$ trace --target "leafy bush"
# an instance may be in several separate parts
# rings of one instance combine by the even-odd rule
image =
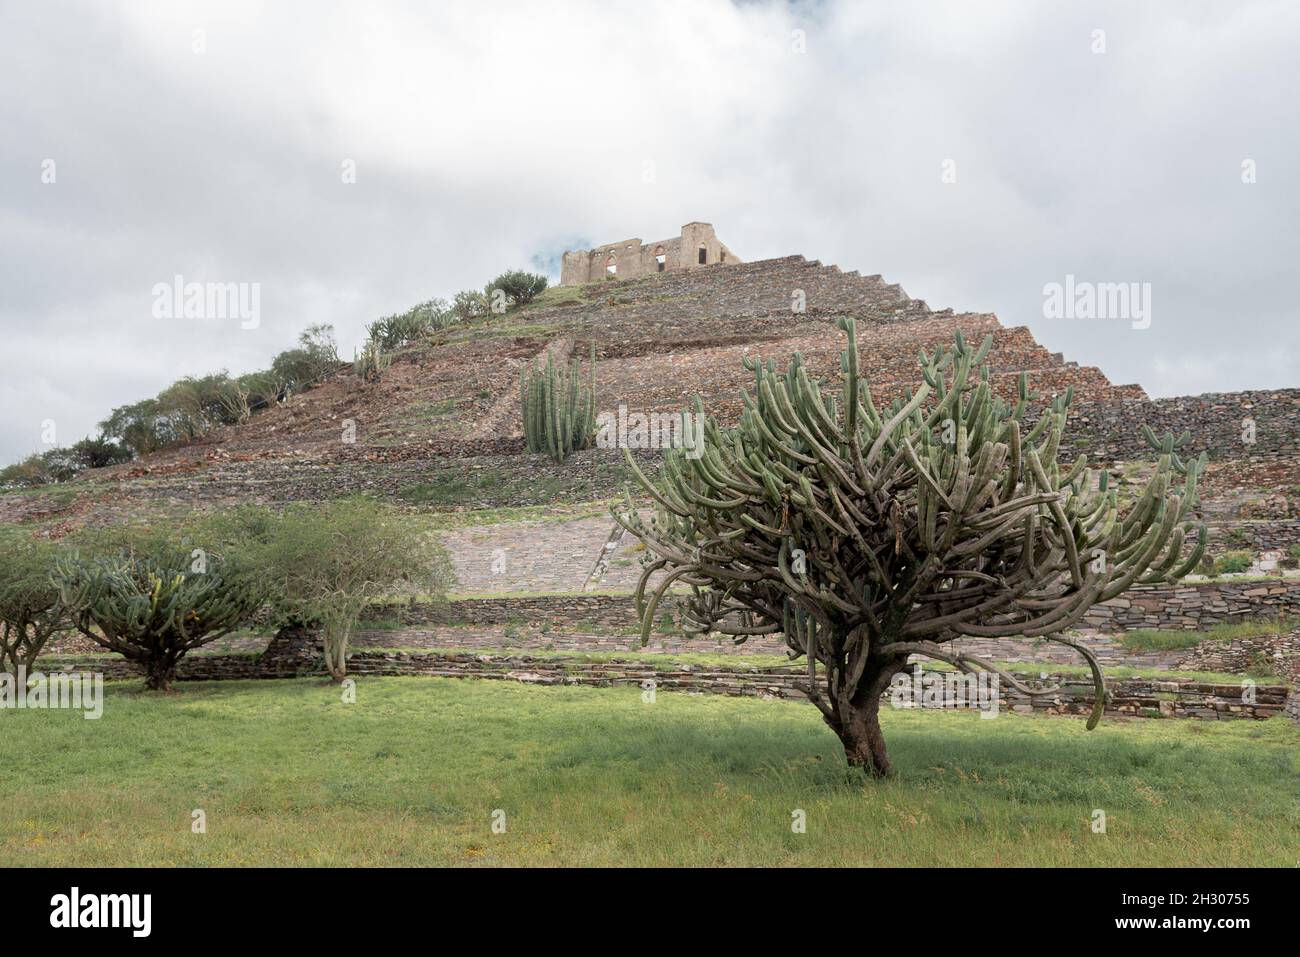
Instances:
[[[468,321],[486,316],[490,311],[490,302],[484,294],[473,290],[466,290],[456,294],[453,300],[452,311],[459,321]]]
[[[260,531],[253,529],[253,513],[246,512],[236,518],[245,528],[243,552],[253,547],[280,621],[320,627],[327,668],[335,682],[345,677],[348,643],[362,611],[372,599],[386,595],[403,584],[413,584],[435,599],[442,598],[453,579],[450,561],[445,551],[431,535],[421,533],[408,516],[369,497],[356,497],[318,505],[298,504],[289,506],[278,520],[269,521]]]
[[[10,488],[21,487],[31,487],[48,484],[54,480],[44,454],[34,453],[19,461],[0,470],[0,487]]]
[[[547,288],[548,280],[544,275],[531,274],[521,270],[511,270],[501,274],[489,283],[485,289],[485,294],[490,300],[497,290],[502,291],[509,305],[522,305],[531,301]]]
[[[201,377],[185,377],[158,394],[157,401],[160,413],[170,421],[170,430],[181,442],[192,442],[219,425],[239,423],[247,417],[246,398],[238,383],[230,378],[224,370]]]
[[[68,609],[51,577],[61,548],[48,540],[34,538],[28,530],[12,527],[0,528],[0,669],[16,675],[20,666],[29,672],[51,635],[69,625]]]
[[[129,461],[132,457],[132,451],[122,444],[114,442],[102,436],[93,438],[88,437],[76,442],[70,449],[72,459],[78,470],[101,468]]]
[[[1218,560],[1218,568],[1221,573],[1234,574],[1246,572],[1254,562],[1254,554],[1248,551],[1228,551]]]
[[[277,395],[283,398],[306,389],[318,383],[337,370],[340,364],[332,326],[320,324],[309,327],[299,337],[299,347],[281,352],[273,359],[270,370],[270,377],[275,386]]]
[[[129,448],[102,437],[86,438],[69,447],[60,447],[41,453],[35,453],[17,463],[0,470],[0,487],[32,487],[68,481],[89,468],[98,468],[130,460],[133,454]]]
[[[101,434],[108,439],[116,439],[129,448],[137,455],[145,455],[175,443],[178,439],[171,422],[156,397],[114,408],[108,418],[99,423]]]

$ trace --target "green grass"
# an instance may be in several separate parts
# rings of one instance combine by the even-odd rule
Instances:
[[[423,504],[446,505],[473,501],[482,497],[483,493],[497,490],[505,481],[504,469],[487,469],[469,476],[447,473],[438,474],[426,482],[407,487],[398,492],[398,497],[409,504]]]
[[[810,704],[663,693],[646,705],[638,689],[539,688],[501,682],[411,678],[365,678],[351,706],[320,680],[186,683],[177,697],[146,696],[132,683],[112,683],[101,721],[62,711],[1,712],[0,847],[10,863],[40,865],[1011,865],[1293,865],[1300,856],[1300,731],[1286,722],[1109,721],[1087,733],[1081,719],[890,711],[883,718],[898,776],[889,782],[865,783],[846,772],[836,742]],[[190,833],[193,809],[206,812],[207,834]],[[1107,834],[1090,832],[1094,808],[1107,813]],[[807,814],[807,833],[791,833],[796,808]],[[496,808],[506,812],[506,834],[491,831]]]
[[[522,308],[527,310],[552,307],[566,303],[583,301],[583,288],[579,286],[550,286]]]
[[[515,506],[464,510],[452,512],[431,512],[424,515],[430,528],[437,530],[449,530],[470,527],[514,523],[559,523],[609,515],[609,507],[619,500],[609,499],[602,502],[580,503],[571,505]]]
[[[430,508],[450,508],[470,506],[489,513],[496,508],[538,506],[550,504],[590,506],[594,503],[609,500],[633,479],[631,471],[620,462],[609,458],[598,458],[575,468],[572,460],[564,465],[545,464],[539,469],[518,470],[504,467],[469,469],[459,463],[450,465],[421,482],[398,489],[397,498],[409,505]]]
[[[1245,638],[1283,634],[1300,626],[1300,619],[1290,618],[1268,618],[1218,624],[1202,631],[1178,630],[1138,629],[1117,634],[1114,639],[1128,650],[1133,652],[1175,650],[1191,648],[1204,641],[1227,641]]]

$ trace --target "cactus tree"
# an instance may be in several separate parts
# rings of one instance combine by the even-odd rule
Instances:
[[[1074,647],[1092,668],[1096,697],[1088,728],[1094,727],[1104,707],[1104,681],[1096,658],[1063,634],[1096,603],[1113,598],[1134,584],[1176,580],[1195,566],[1205,546],[1205,530],[1193,513],[1205,457],[1185,460],[1174,451],[1184,440],[1150,438],[1159,455],[1154,473],[1136,500],[1121,504],[1103,469],[1094,477],[1082,456],[1067,465],[1057,461],[1072,394],[1054,398],[1031,425],[1026,415],[1033,397],[1022,374],[1018,402],[1005,403],[994,392],[985,359],[993,339],[973,349],[958,334],[955,346],[919,356],[923,385],[885,406],[874,401],[859,369],[854,322],[846,320],[841,387],[831,393],[811,377],[797,352],[782,375],[770,364],[745,362],[755,376],[737,427],[724,429],[706,418],[704,454],[669,451],[657,480],[649,482],[629,454],[629,464],[659,508],[655,519],[642,520],[629,502],[614,514],[649,550],[635,597],[646,640],[657,609],[670,589],[690,588],[679,601],[686,632],[732,635],[783,634],[792,657],[807,656],[809,696],[842,742],[848,762],[878,776],[891,769],[877,714],[882,694],[913,654],[971,672],[987,669],[1026,694],[1045,693],[950,644],[957,638],[1037,637]]]
[[[220,559],[203,551],[152,537],[136,540],[128,550],[86,557],[71,554],[57,562],[54,578],[64,602],[71,611],[73,625],[88,638],[138,664],[146,673],[146,685],[150,690],[170,691],[177,663],[187,652],[224,636],[243,623],[262,605],[265,593],[251,569],[240,568],[232,559]]]
[[[595,402],[595,344],[591,347],[589,383],[584,386],[581,379],[580,364],[576,358],[571,361],[567,378],[558,371],[550,354],[543,370],[534,366],[525,370],[521,378],[521,402],[523,414],[523,431],[528,451],[532,453],[546,452],[555,462],[563,462],[573,451],[591,447],[596,429]]]

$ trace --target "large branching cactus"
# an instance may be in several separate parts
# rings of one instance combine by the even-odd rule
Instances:
[[[737,427],[724,429],[706,417],[703,455],[670,450],[655,482],[647,479],[629,454],[629,465],[658,507],[655,517],[643,521],[630,498],[614,516],[648,546],[647,561],[635,595],[645,641],[664,595],[688,587],[680,603],[686,631],[730,635],[783,634],[792,657],[807,656],[808,693],[843,744],[848,762],[881,776],[891,769],[878,718],[881,695],[913,654],[948,663],[965,672],[992,670],[1006,683],[1030,695],[1058,690],[1029,687],[993,664],[950,646],[955,639],[1031,636],[1068,645],[1082,654],[1092,668],[1097,699],[1087,727],[1095,726],[1105,704],[1105,683],[1097,660],[1086,648],[1062,635],[1096,603],[1116,597],[1133,585],[1178,579],[1196,566],[1206,544],[1205,529],[1194,514],[1205,455],[1185,461],[1174,452],[1186,439],[1148,437],[1158,453],[1156,469],[1136,501],[1122,507],[1104,469],[1094,476],[1083,456],[1066,465],[1058,459],[1072,393],[1054,398],[1031,425],[1027,413],[1034,398],[1022,374],[1018,400],[1009,405],[994,394],[986,359],[993,337],[974,349],[958,335],[954,346],[919,355],[923,384],[887,405],[876,404],[860,371],[854,322],[844,320],[843,388],[825,392],[796,352],[782,375],[772,365],[746,361],[755,378]],[[824,692],[817,683],[817,664],[824,674]]]
[[[530,367],[521,375],[521,401],[523,416],[523,431],[527,448],[530,453],[547,453],[555,462],[563,462],[573,451],[588,448],[593,444],[596,428],[595,399],[595,347],[593,343],[589,360],[590,376],[586,386],[582,382],[580,364],[576,358],[572,360],[566,377],[557,370],[552,357],[548,355],[545,368]]]
[[[148,689],[170,691],[177,663],[187,652],[224,636],[248,620],[264,602],[265,592],[252,568],[239,566],[232,558],[222,559],[196,548],[154,541],[118,553],[85,556],[79,552],[64,557],[57,563],[54,578],[64,603],[71,609],[71,622],[85,637],[139,664],[144,670]]]

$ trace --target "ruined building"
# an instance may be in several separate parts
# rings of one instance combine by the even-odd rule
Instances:
[[[645,243],[636,237],[586,250],[565,251],[562,262],[561,285],[579,285],[612,276],[622,279],[633,278],[658,272],[674,272],[717,264],[735,264],[743,262],[717,238],[711,223],[692,222],[683,226],[680,237]]]

